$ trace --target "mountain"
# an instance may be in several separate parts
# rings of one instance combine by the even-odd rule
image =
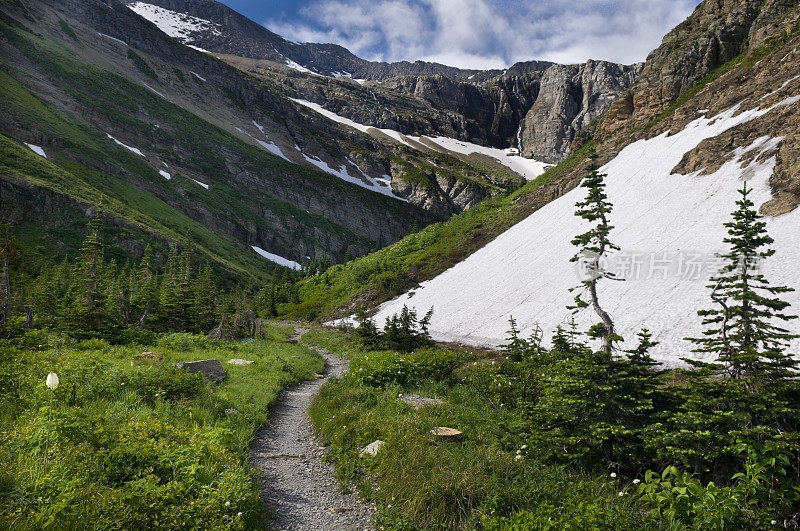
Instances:
[[[236,275],[261,275],[272,256],[293,266],[306,260],[361,255],[394,242],[412,230],[459,213],[486,198],[520,186],[526,179],[495,158],[479,157],[369,135],[341,125],[291,99],[277,89],[209,55],[180,44],[118,1],[59,2],[49,0],[32,2],[4,1],[0,23],[2,163],[0,167],[0,222],[13,224],[22,242],[53,259],[75,251],[82,237],[85,216],[99,204],[111,215],[119,256],[140,257],[147,242],[157,242],[163,258],[170,241],[187,240],[216,265]]]
[[[422,61],[387,63],[362,60],[338,45],[291,42],[213,0],[152,0],[148,2],[129,1],[129,7],[161,28],[168,34],[189,45],[227,56],[232,63],[248,70],[270,70],[270,63],[276,63],[309,75],[292,77],[291,91],[355,121],[412,134],[441,135],[496,148],[517,147],[527,156],[547,162],[558,162],[566,157],[577,134],[634,82],[641,69],[641,64],[626,66],[592,59],[581,65],[562,65],[541,61],[520,62],[504,70],[466,70]],[[332,101],[331,95],[319,92],[320,80],[308,79],[316,75],[357,81],[337,84],[339,98]],[[360,84],[368,84],[375,99],[364,98]],[[414,102],[398,101],[397,94],[411,95]],[[349,89],[354,92],[351,98],[344,95]]]
[[[600,300],[616,320],[618,330],[630,342],[641,327],[648,327],[660,343],[652,354],[669,365],[679,365],[690,349],[682,338],[699,333],[700,321],[695,312],[710,305],[707,280],[719,264],[714,252],[723,251],[724,223],[735,208],[736,193],[746,179],[778,251],[765,265],[768,278],[776,285],[799,286],[797,232],[800,225],[798,161],[800,141],[797,132],[800,119],[800,2],[705,1],[650,54],[638,81],[595,122],[590,132],[606,174],[608,199],[613,203],[611,239],[622,247],[607,266],[626,280],[600,284]],[[565,309],[573,300],[569,289],[581,283],[580,271],[569,261],[576,251],[569,241],[587,228],[572,212],[585,191],[577,187],[586,166],[586,149],[578,149],[566,161],[505,199],[493,202],[494,224],[489,211],[477,208],[442,226],[431,227],[369,258],[330,270],[323,288],[315,278],[304,282],[302,304],[292,310],[300,315],[315,311],[323,318],[347,315],[359,308],[380,305],[376,315],[378,322],[407,305],[423,314],[431,307],[435,308],[430,332],[439,339],[494,346],[503,342],[511,315],[526,335],[541,327],[548,338],[557,325],[567,325],[574,316],[582,329],[595,320],[589,311],[573,315]],[[406,293],[388,288],[384,263],[401,272],[392,278]],[[800,305],[800,293],[786,294],[795,313]],[[358,269],[361,287],[354,285],[352,272]],[[436,241],[436,249],[424,249],[429,241]],[[371,281],[383,274],[381,284]]]

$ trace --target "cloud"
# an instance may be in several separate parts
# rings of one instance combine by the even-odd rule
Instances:
[[[265,26],[290,39],[303,42],[329,42],[343,45],[357,55],[370,60],[429,60],[466,68],[499,68],[521,61],[538,59],[566,63],[579,63],[591,59],[603,59],[624,63],[643,61],[648,52],[657,46],[666,32],[686,18],[701,0],[588,0],[581,2],[563,0],[311,0],[294,19],[266,20]]]

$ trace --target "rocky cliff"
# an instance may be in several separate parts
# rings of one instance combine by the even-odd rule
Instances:
[[[131,8],[153,20],[158,20],[152,13],[165,9],[209,22],[184,25],[187,29],[177,37],[183,42],[239,59],[244,66],[266,60],[301,70],[302,74],[286,72],[292,79],[290,92],[325,106],[350,119],[378,127],[396,129],[408,134],[437,134],[498,148],[519,147],[525,156],[548,162],[558,162],[566,157],[577,134],[634,82],[642,65],[620,65],[603,61],[590,61],[581,65],[559,65],[544,61],[520,62],[504,70],[466,70],[433,63],[404,61],[393,63],[373,62],[360,59],[342,47],[330,44],[292,43],[213,0],[149,0],[149,4],[128,0]],[[372,81],[372,98],[355,83],[340,86],[339,93],[348,88],[356,93],[350,98],[323,99],[317,85],[314,74]],[[415,102],[386,96],[387,91],[412,96]],[[383,93],[382,101],[378,102],[376,93]]]

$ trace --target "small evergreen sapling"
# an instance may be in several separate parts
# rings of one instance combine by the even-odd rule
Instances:
[[[608,217],[612,210],[612,205],[607,199],[604,179],[606,175],[598,171],[597,154],[593,148],[589,155],[590,161],[582,186],[588,190],[586,199],[577,203],[575,215],[595,225],[590,230],[575,237],[571,243],[580,249],[571,259],[571,262],[586,261],[586,278],[581,282],[582,292],[575,296],[575,305],[568,308],[576,311],[591,306],[602,322],[591,329],[590,333],[594,337],[602,337],[604,343],[603,350],[609,357],[612,353],[614,342],[620,339],[615,332],[612,318],[600,305],[597,290],[598,280],[605,278],[619,281],[612,272],[603,270],[602,264],[607,254],[620,248],[610,240],[609,234],[613,227],[609,222]],[[582,298],[587,291],[590,298],[588,302]],[[571,292],[579,288],[571,288]]]
[[[778,321],[787,322],[797,317],[783,312],[790,304],[780,299],[780,295],[794,290],[788,287],[771,285],[759,268],[764,260],[774,255],[776,250],[768,248],[775,241],[767,234],[766,224],[755,209],[746,184],[740,191],[741,199],[736,202],[738,208],[732,214],[732,221],[725,223],[729,234],[723,241],[730,246],[728,252],[717,255],[726,262],[718,274],[710,278],[711,300],[719,307],[698,311],[706,328],[701,338],[688,338],[698,346],[692,351],[716,355],[717,365],[685,360],[693,365],[717,371],[723,370],[734,379],[753,377],[781,378],[789,375],[798,362],[785,352],[790,340],[800,337],[777,325]]]

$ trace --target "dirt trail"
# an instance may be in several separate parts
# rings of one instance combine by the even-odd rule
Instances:
[[[319,347],[305,345],[320,353],[326,360],[324,377],[304,382],[286,391],[272,411],[267,425],[258,432],[251,446],[251,462],[260,472],[262,502],[276,513],[269,528],[283,530],[359,530],[372,529],[370,522],[375,510],[354,493],[343,494],[330,466],[321,461],[322,450],[315,437],[307,412],[313,398],[329,377],[341,375],[347,368],[348,362]],[[295,327],[296,335],[293,340],[300,342],[307,329]]]

